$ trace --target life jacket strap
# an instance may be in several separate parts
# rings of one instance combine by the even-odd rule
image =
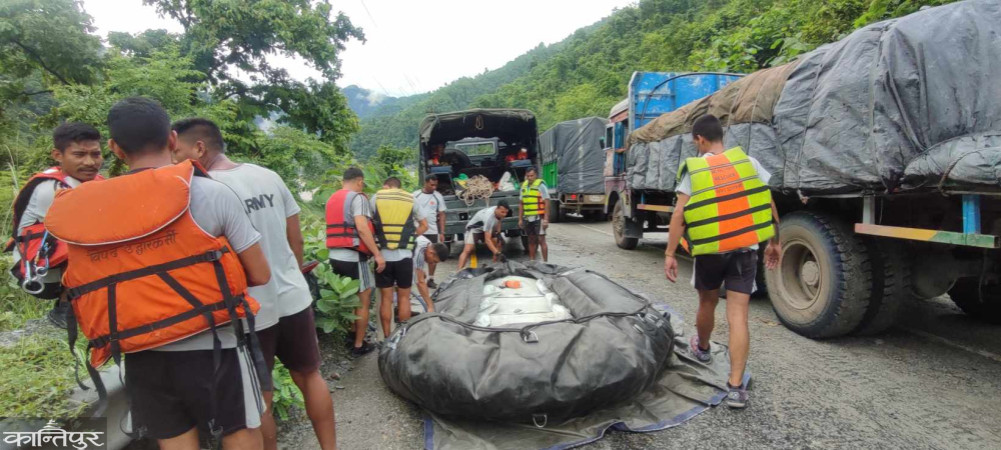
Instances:
[[[166,272],[180,268],[200,263],[217,261],[226,253],[230,251],[228,247],[224,247],[218,250],[214,250],[203,254],[190,256],[160,264],[116,274],[70,289],[68,294],[69,298],[74,299],[86,294],[109,286],[115,284],[156,274],[159,272]]]
[[[695,221],[687,224],[686,226],[690,228],[731,219],[748,215],[750,215],[757,212],[771,209],[771,203],[766,203],[758,206],[733,213],[709,218]]]

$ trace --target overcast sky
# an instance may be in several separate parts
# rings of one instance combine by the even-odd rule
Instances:
[[[613,8],[631,5],[636,0],[504,0],[500,1],[454,0],[338,0],[333,2],[334,9],[344,11],[355,25],[364,29],[367,43],[350,42],[342,56],[342,78],[336,82],[342,87],[354,84],[386,95],[399,96],[430,91],[463,76],[472,76],[500,66],[539,44],[557,42],[578,29],[609,15]],[[175,32],[183,31],[180,24],[170,19],[158,17],[153,7],[144,6],[141,0],[83,0],[84,8],[93,18],[99,34],[105,37],[109,31],[141,32],[147,29],[163,28]],[[320,75],[300,62],[275,58],[275,63],[286,68],[299,80]]]

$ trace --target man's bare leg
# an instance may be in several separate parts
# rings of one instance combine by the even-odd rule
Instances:
[[[178,436],[167,439],[159,439],[158,442],[160,450],[199,450],[199,439],[197,427],[193,427],[193,428]]]
[[[368,327],[370,316],[370,306],[373,289],[370,288],[358,293],[361,304],[355,311],[355,315],[359,318],[354,322],[355,332],[354,348],[362,347]]]
[[[696,318],[696,327],[700,345],[704,348],[709,348],[710,339],[714,327],[715,315],[715,309],[718,303],[719,289],[707,291],[698,290],[699,298],[699,305]]]
[[[277,427],[272,413],[273,397],[273,391],[262,391],[267,410],[262,414],[261,421],[261,432],[263,443],[264,450],[277,450]]]
[[[411,288],[397,288],[398,304],[398,321],[403,322],[408,321],[412,315],[410,297]]]
[[[475,244],[465,244],[462,252],[459,257],[458,262],[457,270],[461,270],[465,268],[465,265],[471,255],[475,249]]]
[[[311,422],[321,449],[326,450],[336,450],[336,426],[333,402],[329,389],[318,369],[306,374],[290,370],[290,374],[294,382],[303,394],[307,415]]]
[[[380,319],[382,326],[384,337],[388,338],[392,330],[393,308],[393,287],[387,288],[380,288]]]
[[[528,247],[528,253],[530,261],[534,261],[536,257],[537,250],[538,244],[538,235],[527,235]]]
[[[745,293],[727,292],[726,311],[729,328],[729,349],[731,369],[729,381],[731,386],[741,386],[749,353],[749,341],[748,314],[750,295]]]
[[[232,433],[223,437],[222,442],[223,448],[227,450],[259,450],[263,449],[262,435],[259,428],[252,429],[243,429]],[[165,448],[161,446],[161,449]],[[193,448],[199,448],[197,446]]]
[[[538,235],[537,238],[539,242],[540,248],[541,248],[542,258],[544,262],[548,262],[548,247],[546,241],[546,235]]]

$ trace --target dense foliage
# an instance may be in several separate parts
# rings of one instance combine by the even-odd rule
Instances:
[[[352,146],[361,158],[372,155],[379,146],[416,147],[417,127],[426,111],[442,112],[472,107],[505,107],[530,109],[537,114],[540,132],[561,121],[589,116],[607,117],[610,108],[626,96],[626,85],[633,71],[709,71],[748,72],[786,62],[822,44],[839,39],[856,28],[878,21],[911,13],[923,6],[948,3],[954,0],[641,0],[636,6],[619,9],[602,21],[578,31],[559,43],[534,49],[499,69],[471,78],[460,79],[432,93],[422,101],[391,115],[366,119]]]

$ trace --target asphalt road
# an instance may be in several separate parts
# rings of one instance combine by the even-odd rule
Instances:
[[[998,327],[983,324],[963,315],[946,297],[913,302],[898,326],[881,336],[814,341],[795,334],[780,325],[767,299],[752,300],[750,312],[751,350],[749,368],[754,378],[749,409],[733,412],[724,407],[712,409],[679,427],[647,434],[613,432],[587,448],[604,449],[689,448],[948,448],[962,449],[1001,448],[1001,334]],[[341,372],[341,379],[329,381],[334,395],[341,449],[415,449],[423,447],[422,415],[417,408],[394,396],[381,382],[374,353],[347,364],[339,352],[327,351],[324,373]],[[687,333],[693,332],[692,323],[696,309],[695,290],[687,283],[672,284],[664,279],[661,260],[667,235],[649,235],[635,251],[617,249],[608,223],[576,222],[551,225],[549,240],[551,262],[596,270],[670,305],[684,317]],[[284,448],[316,448],[307,419],[301,414],[284,426],[281,442]],[[719,304],[714,341],[727,342],[724,302]],[[505,252],[517,259],[525,259],[518,242],[511,242]],[[691,277],[691,262],[681,261],[680,274],[682,281]],[[439,279],[455,270],[454,259],[439,267]]]

